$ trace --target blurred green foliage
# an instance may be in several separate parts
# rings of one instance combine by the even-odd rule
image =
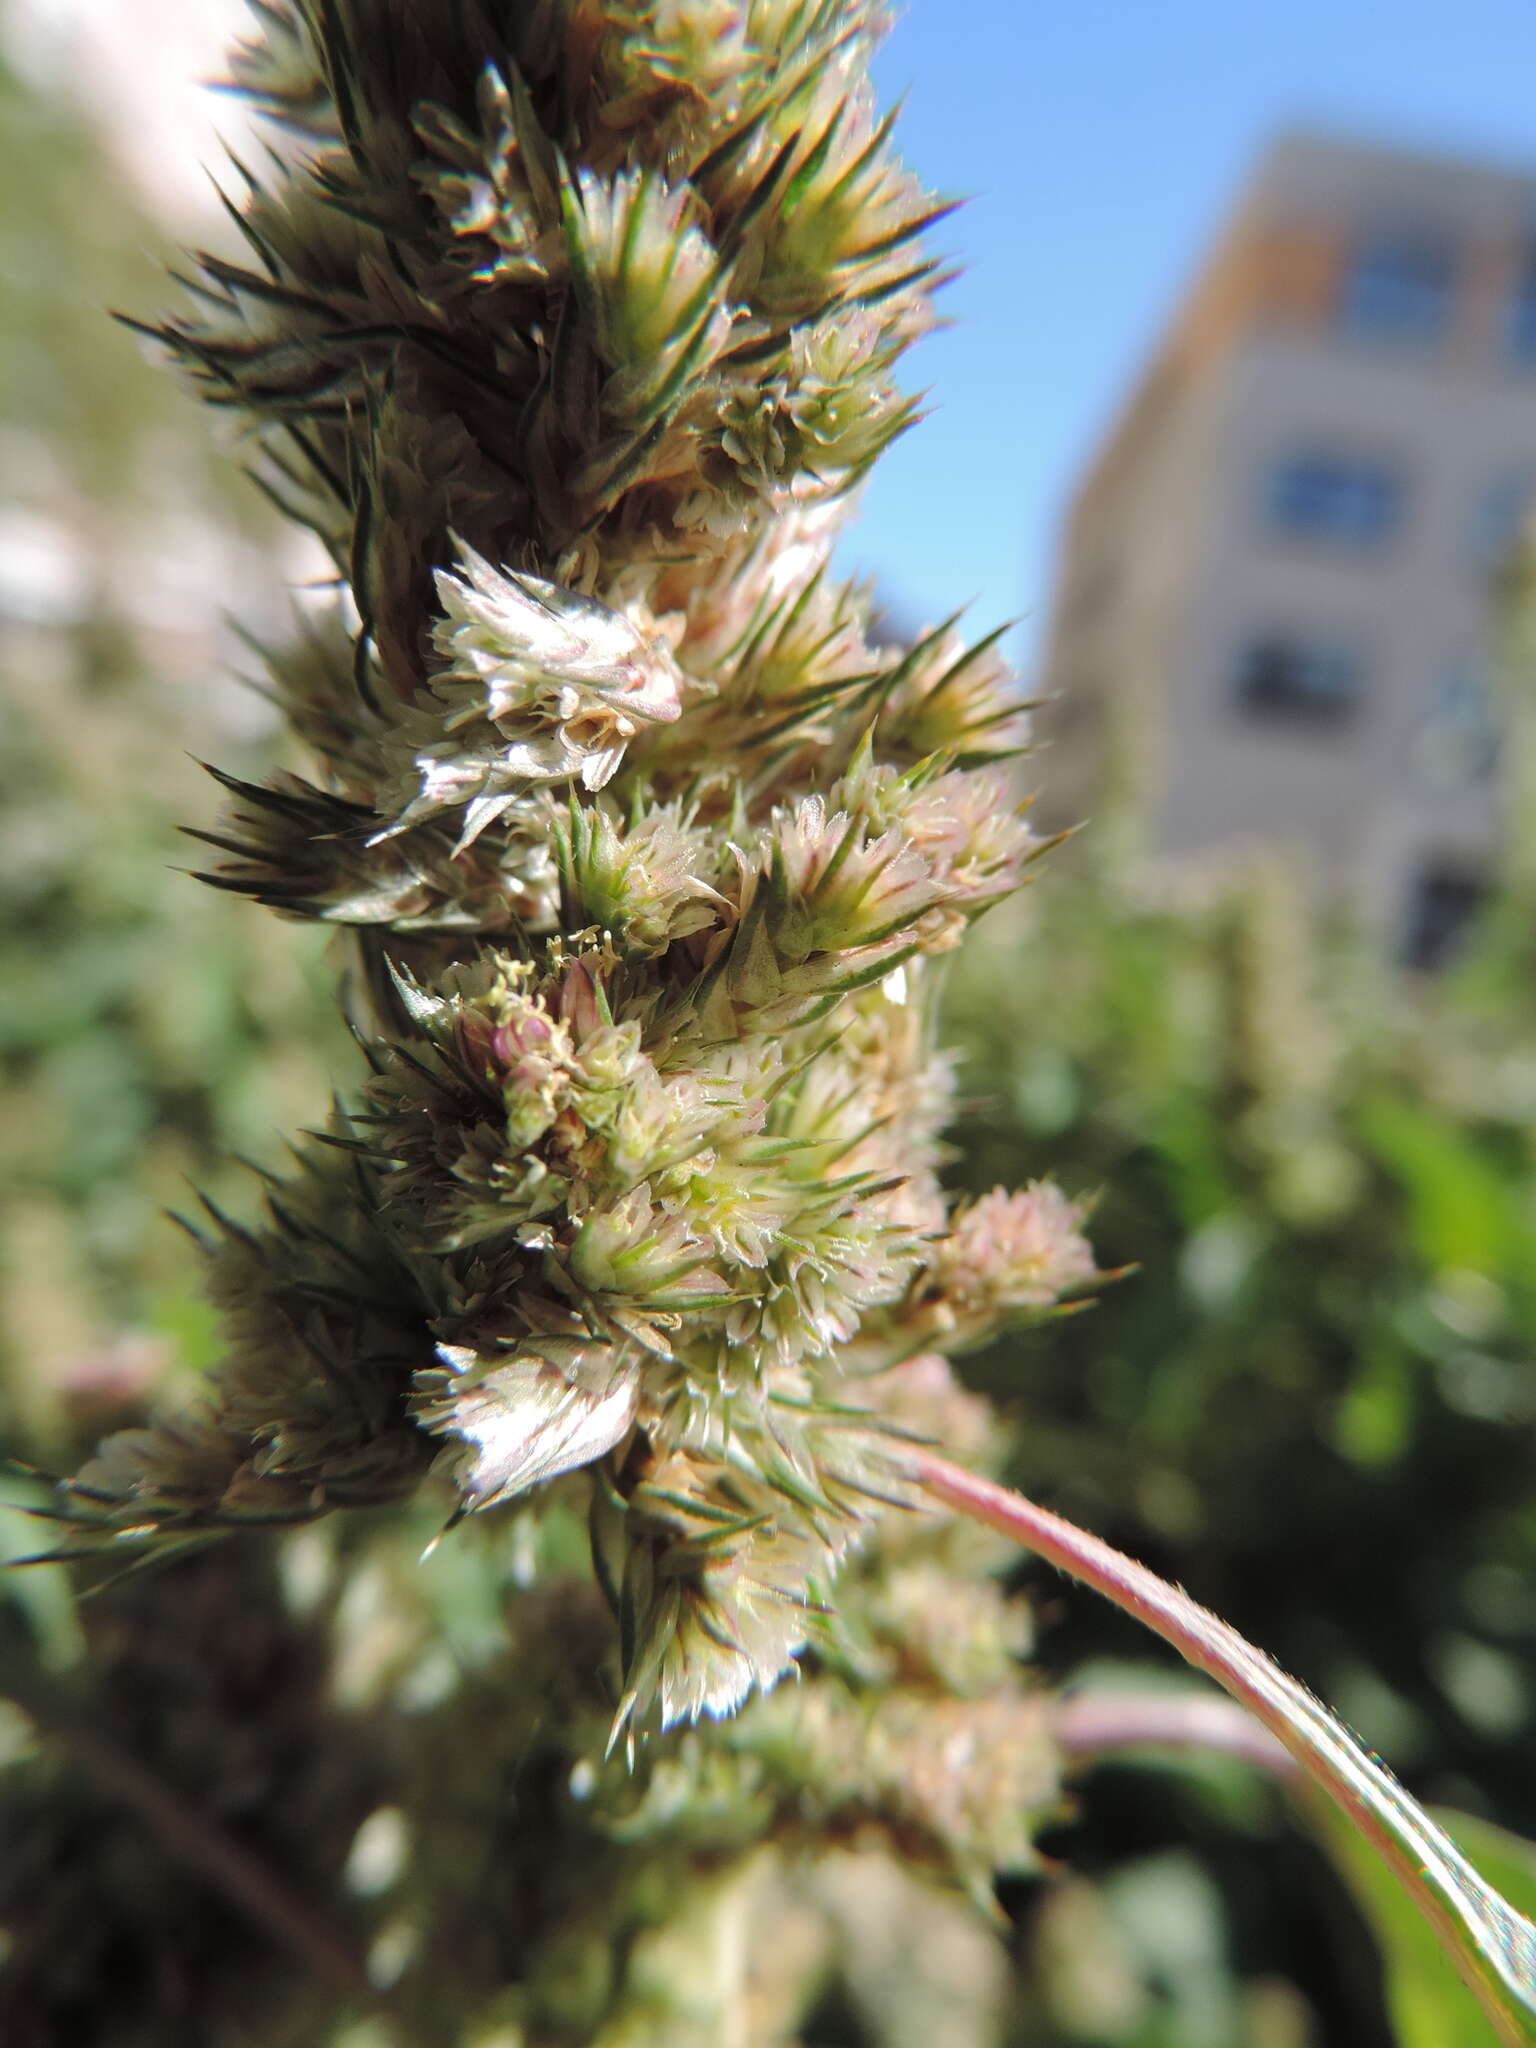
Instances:
[[[237,1186],[236,1151],[271,1158],[280,1129],[324,1113],[327,1074],[344,1058],[315,945],[222,901],[184,877],[178,826],[210,817],[213,793],[196,760],[214,750],[263,761],[271,749],[262,706],[233,679],[238,647],[219,621],[225,599],[271,615],[283,602],[272,558],[275,521],[212,442],[199,412],[105,308],[153,306],[161,294],[166,246],[82,119],[0,68],[0,277],[0,438],[5,482],[0,524],[0,1342],[10,1404],[38,1419],[37,1388],[53,1376],[206,1362],[209,1324],[196,1289],[194,1256],[158,1212],[187,1200],[187,1179],[221,1195]]]

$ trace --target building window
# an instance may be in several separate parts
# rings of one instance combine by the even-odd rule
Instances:
[[[1433,855],[1423,864],[1412,885],[1402,937],[1401,956],[1405,967],[1424,972],[1435,972],[1447,966],[1466,941],[1469,929],[1488,892],[1483,874],[1464,863]]]
[[[1479,665],[1462,661],[1449,667],[1435,686],[1427,715],[1414,740],[1414,757],[1419,774],[1428,785],[1451,791],[1490,780],[1498,763],[1499,734],[1485,673]]]
[[[1510,564],[1536,503],[1536,473],[1523,465],[1495,478],[1480,494],[1474,504],[1468,530],[1468,548],[1473,566],[1490,578],[1498,575]]]
[[[1379,230],[1362,237],[1353,250],[1345,275],[1339,318],[1345,331],[1360,338],[1385,343],[1425,345],[1438,341],[1447,326],[1452,300],[1453,266],[1449,247],[1440,237],[1420,229]]]
[[[1398,525],[1402,502],[1401,480],[1385,464],[1307,449],[1276,462],[1267,479],[1266,498],[1270,526],[1287,536],[1347,547],[1369,547],[1384,542]]]
[[[1357,707],[1360,685],[1360,660],[1353,649],[1337,643],[1277,631],[1253,638],[1239,653],[1234,678],[1234,696],[1239,709],[1249,718],[1300,727],[1335,728],[1349,720]]]

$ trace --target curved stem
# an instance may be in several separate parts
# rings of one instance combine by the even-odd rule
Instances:
[[[918,1447],[902,1454],[909,1473],[935,1499],[1012,1537],[1147,1625],[1248,1709],[1374,1847],[1418,1905],[1504,2041],[1536,2044],[1536,1929],[1487,1884],[1437,1825],[1309,1692],[1230,1626],[1145,1567],[1091,1534],[1023,1497]]]
[[[1067,1756],[1089,1760],[1127,1749],[1150,1747],[1224,1754],[1284,1780],[1296,1772],[1295,1758],[1248,1711],[1234,1702],[1203,1693],[1178,1693],[1095,1691],[1066,1696],[1057,1709],[1052,1724],[1055,1741]]]

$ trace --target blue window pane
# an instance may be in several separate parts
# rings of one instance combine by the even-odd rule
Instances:
[[[1273,723],[1326,729],[1340,726],[1354,714],[1360,693],[1360,661],[1354,649],[1336,643],[1279,632],[1258,636],[1241,648],[1234,672],[1234,696],[1239,709],[1249,718]]]
[[[1402,503],[1401,480],[1383,465],[1309,451],[1280,461],[1269,474],[1267,495],[1269,520],[1275,530],[1290,536],[1336,545],[1366,547],[1384,542],[1398,526]]]
[[[1428,344],[1440,338],[1447,324],[1452,300],[1452,262],[1449,247],[1436,237],[1413,231],[1387,231],[1368,235],[1356,245],[1345,277],[1340,310],[1341,324],[1347,333],[1382,342]]]

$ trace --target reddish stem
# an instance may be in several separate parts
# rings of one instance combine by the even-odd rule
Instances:
[[[1145,1624],[1211,1677],[1254,1715],[1373,1845],[1435,1929],[1446,1951],[1506,2042],[1530,2043],[1536,2036],[1536,1929],[1492,1890],[1433,1821],[1312,1695],[1234,1629],[1153,1572],[1086,1531],[1021,1496],[919,1447],[903,1454],[910,1473],[932,1497],[1015,1539]]]
[[[1052,1725],[1057,1745],[1069,1756],[1091,1759],[1107,1753],[1146,1746],[1223,1753],[1284,1780],[1296,1772],[1294,1757],[1247,1711],[1231,1701],[1203,1693],[1127,1693],[1100,1691],[1069,1696],[1060,1703]]]

